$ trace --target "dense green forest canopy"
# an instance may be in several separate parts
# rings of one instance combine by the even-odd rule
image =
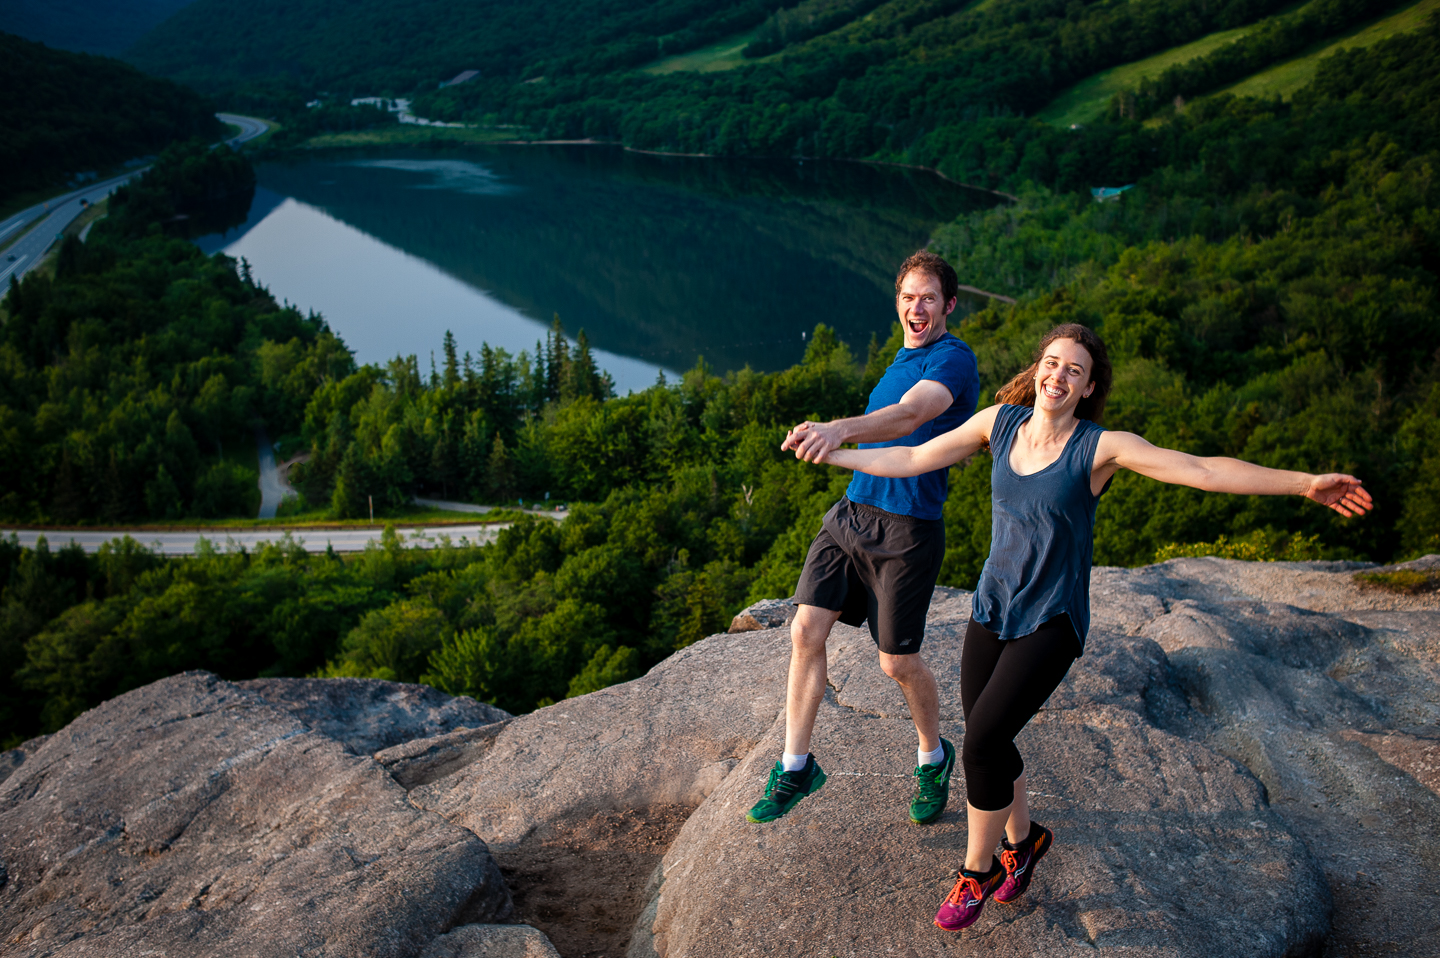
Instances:
[[[106,57],[57,51],[10,34],[0,33],[0,84],[8,92],[0,102],[0,204],[18,194],[59,185],[75,173],[104,170],[138,157],[156,153],[172,142],[195,137],[215,140],[224,132],[209,101],[176,83],[147,76],[129,65]]]
[[[0,312],[0,517],[13,521],[123,521],[253,513],[255,472],[224,453],[254,448],[254,427],[263,421],[278,430],[298,428],[308,396],[321,377],[347,374],[354,366],[349,354],[320,320],[279,304],[224,259],[206,259],[186,238],[242,222],[254,191],[254,174],[244,157],[194,141],[164,151],[151,171],[110,198],[110,216],[98,222],[85,243],[69,236],[58,250],[54,277],[40,270],[11,283]]]
[[[16,738],[59,727],[84,707],[178,669],[204,667],[235,678],[258,674],[363,675],[421,681],[520,710],[634,676],[675,649],[719,629],[747,599],[791,594],[809,541],[849,476],[782,457],[777,446],[788,424],[855,413],[901,341],[879,329],[862,356],[821,324],[800,364],[783,372],[717,371],[700,362],[678,382],[615,397],[583,342],[554,331],[537,354],[459,356],[449,341],[428,374],[410,357],[360,369],[319,319],[282,308],[223,256],[207,260],[180,240],[190,222],[231,215],[249,181],[242,161],[196,149],[174,152],[85,244],[67,244],[55,279],[25,279],[7,297],[0,439],[41,466],[0,473],[0,501],[13,517],[163,516],[227,499],[204,482],[231,433],[262,423],[310,452],[297,478],[310,508],[338,517],[430,492],[491,503],[546,495],[575,502],[565,521],[524,520],[489,545],[407,550],[393,534],[358,558],[306,554],[292,544],[164,561],[129,543],[88,558],[75,549],[0,547],[0,735]],[[1358,473],[1377,497],[1375,513],[1349,521],[1298,498],[1216,496],[1122,475],[1099,505],[1096,562],[1129,565],[1174,553],[1173,544],[1241,540],[1251,556],[1389,560],[1440,550],[1440,183],[1440,24],[1322,61],[1314,82],[1289,102],[1202,96],[1184,75],[1164,80],[1187,101],[1165,109],[1144,87],[1085,130],[1058,130],[1022,116],[1064,84],[1102,66],[1275,11],[1263,5],[1019,2],[977,6],[893,2],[876,6],[811,3],[765,13],[756,43],[786,42],[780,57],[723,74],[647,78],[561,57],[435,94],[435,108],[696,151],[892,155],[1017,194],[1019,202],[960,216],[933,239],[969,283],[1017,297],[968,317],[958,330],[980,357],[983,397],[1023,366],[1040,334],[1055,322],[1084,321],[1106,337],[1117,371],[1106,423],[1197,454],[1234,455],[1277,467]],[[989,464],[983,455],[951,472],[943,584],[972,587],[989,550]],[[1373,7],[1320,0],[1290,13],[1278,36],[1367,16]],[[860,18],[818,36],[805,32],[839,8]],[[1132,184],[1119,202],[1092,203],[1088,186]],[[1206,84],[1230,69],[1223,60],[1186,66]]]
[[[376,0],[341,5],[325,0],[238,7],[215,0],[199,0],[141,41],[131,56],[146,69],[222,94],[228,103],[283,113],[322,91],[330,99],[382,93],[416,96],[416,110],[439,119],[518,125],[544,137],[605,137],[646,149],[727,155],[882,157],[936,162],[979,119],[1033,115],[1070,84],[1107,68],[1133,61],[1218,31],[1265,21],[1243,44],[1229,44],[1199,64],[1186,64],[1149,84],[1124,112],[1137,117],[1206,92],[1396,6],[1396,0],[1311,0],[1293,12],[1285,0],[1001,0],[989,4],[948,0],[774,0],[695,5],[685,0],[624,4],[610,0],[563,8],[521,0],[469,5],[412,3],[402,17]],[[731,71],[650,73],[635,68],[752,25],[751,61]],[[1093,156],[1069,170],[1076,178],[1125,179],[1144,171],[1143,157],[1123,156],[1100,162]],[[464,68],[481,75],[460,85],[439,86]],[[997,177],[981,175],[976,185],[998,186]]]
[[[0,0],[0,30],[59,49],[110,56],[119,56],[144,34],[192,0]]]
[[[116,302],[145,303],[144,290],[230,290],[261,315],[215,305],[191,315],[247,316],[249,414],[295,433],[312,457],[297,476],[308,500],[337,517],[430,491],[494,502],[546,494],[576,501],[564,522],[527,518],[487,545],[407,550],[393,534],[361,556],[308,555],[292,543],[165,561],[125,542],[91,558],[74,549],[0,547],[0,675],[6,675],[4,733],[13,739],[55,728],[104,698],[183,668],[207,667],[229,676],[308,673],[417,680],[521,710],[635,676],[676,649],[720,629],[746,600],[790,594],[822,515],[843,491],[848,475],[782,456],[777,446],[789,423],[854,413],[900,344],[898,327],[859,356],[821,324],[801,364],[780,373],[717,373],[700,363],[679,382],[616,398],[580,343],[553,333],[538,354],[462,356],[446,341],[438,368],[424,375],[412,357],[358,370],[318,323],[281,310],[222,259],[206,260],[150,230],[103,270],[72,246],[71,302],[91,283]],[[967,214],[936,237],[963,269],[1049,291],[972,315],[958,329],[979,355],[985,396],[1025,363],[1040,333],[1056,321],[1086,321],[1106,336],[1117,370],[1108,423],[1196,453],[1236,455],[1278,467],[1357,472],[1377,495],[1376,512],[1348,521],[1299,498],[1214,496],[1122,475],[1099,505],[1096,562],[1135,565],[1175,551],[1171,544],[1236,539],[1250,557],[1394,559],[1440,548],[1440,325],[1435,310],[1440,195],[1435,180],[1435,95],[1440,76],[1434,32],[1337,58],[1291,106],[1222,99],[1151,130],[1117,119],[1118,132],[1177,151],[1118,205],[1084,202],[1034,188],[1015,206]],[[989,550],[989,463],[983,456],[950,474],[943,584],[972,587]],[[177,272],[124,290],[109,285],[125,254],[144,261],[164,249]],[[198,434],[195,401],[144,416],[150,442]],[[86,369],[84,349],[58,353],[49,340],[48,377]],[[211,160],[206,178],[240,182],[227,161]],[[172,393],[209,379],[168,373]],[[1252,164],[1277,178],[1273,187],[1242,174]],[[82,389],[63,408],[96,406]],[[143,408],[136,393],[112,418]],[[171,189],[174,196],[221,194],[225,191]],[[1183,154],[1203,139],[1200,165]]]

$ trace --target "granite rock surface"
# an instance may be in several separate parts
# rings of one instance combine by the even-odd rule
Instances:
[[[512,720],[475,764],[411,791],[412,798],[504,848],[565,830],[586,816],[663,801],[697,804],[651,882],[629,951],[632,958],[720,955],[1039,954],[1098,951],[1129,956],[1426,954],[1440,930],[1434,899],[1440,819],[1440,597],[1396,595],[1356,581],[1354,563],[1250,563],[1190,558],[1136,570],[1096,569],[1092,583],[1094,622],[1086,653],[1018,742],[1029,764],[1034,817],[1055,829],[1058,840],[1026,897],[1013,907],[990,906],[978,924],[958,937],[934,929],[929,920],[952,882],[964,848],[963,791],[939,823],[918,829],[906,821],[915,743],[904,699],[877,667],[868,631],[837,626],[829,651],[830,684],[814,747],[831,778],[824,789],[777,823],[756,827],[743,821],[781,749],[788,629],[753,625],[788,620],[778,603],[740,613],[732,634],[711,637],[671,658],[641,679]],[[942,685],[942,728],[953,741],[964,735],[958,688],[960,646],[969,611],[969,594],[937,588],[928,623],[925,653]]]
[[[404,789],[374,760],[347,747],[383,736],[361,714],[341,742],[274,704],[276,686],[231,684],[207,673],[186,672],[105,702],[30,749],[0,786],[0,857],[6,878],[0,888],[0,951],[9,956],[291,956],[299,954],[409,957],[457,923],[504,920],[511,911],[510,896],[484,843],[471,832],[408,804]],[[338,715],[314,725],[335,728],[345,724]]]
[[[900,690],[878,670],[868,631],[837,627],[829,651],[830,691],[821,711],[813,750],[830,777],[824,789],[770,826],[747,825],[743,815],[759,795],[782,744],[783,719],[687,823],[663,863],[651,928],[650,954],[696,956],[749,954],[870,956],[898,945],[917,955],[980,953],[1005,956],[1099,951],[1130,955],[1212,955],[1216,935],[1228,942],[1230,955],[1313,954],[1329,930],[1331,902],[1323,874],[1301,840],[1266,804],[1263,787],[1242,765],[1165,726],[1189,708],[1170,680],[1164,650],[1145,636],[1092,632],[1086,655],[1017,742],[1027,761],[1034,817],[1057,832],[1057,843],[1020,904],[990,907],[976,927],[958,936],[933,928],[932,919],[964,855],[963,787],[958,781],[950,808],[936,825],[916,828],[907,819],[916,741]],[[937,593],[927,625],[925,654],[941,685],[942,731],[957,742],[963,732],[959,688],[960,643],[968,620],[968,594]],[[1258,873],[1266,877],[1258,894],[1235,894]]]
[[[529,926],[521,924],[498,925],[494,924],[470,924],[457,927],[433,940],[422,954],[421,958],[561,958],[544,934]]]
[[[976,926],[956,936],[929,924],[964,854],[963,785],[940,822],[922,829],[907,822],[916,741],[902,695],[879,670],[868,630],[836,626],[829,649],[829,685],[813,745],[830,781],[783,819],[760,827],[743,821],[781,750],[790,605],[773,601],[740,613],[732,630],[678,652],[641,678],[519,717],[420,687],[362,680],[264,680],[231,684],[201,672],[174,677],[103,704],[58,733],[0,756],[0,954],[27,955],[270,955],[544,956],[557,953],[542,931],[516,924],[496,859],[515,880],[565,885],[517,888],[515,901],[568,910],[553,942],[565,958],[595,952],[596,930],[635,925],[606,935],[603,954],[667,958],[718,955],[895,955],[1339,956],[1435,953],[1440,918],[1440,594],[1394,594],[1355,578],[1358,563],[1250,563],[1189,558],[1135,570],[1095,569],[1092,581],[1093,624],[1086,653],[1017,742],[1027,760],[1034,816],[1058,836],[1026,896],[1013,906],[990,905]],[[970,595],[940,587],[929,611],[925,654],[942,687],[942,734],[960,741],[959,665]],[[1408,566],[1433,573],[1435,557]]]
[[[359,678],[323,679],[271,678],[237,682],[238,686],[256,693],[276,707],[289,712],[314,730],[338,742],[356,754],[367,755],[413,741],[486,726],[512,718],[506,711],[468,697],[453,697],[428,686]]]

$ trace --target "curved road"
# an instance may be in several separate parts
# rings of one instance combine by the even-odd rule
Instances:
[[[263,134],[270,128],[270,124],[263,120],[258,118],[226,113],[217,113],[216,117],[225,123],[232,124],[240,127],[242,132],[238,135],[224,142],[233,148],[238,146]]]
[[[0,298],[6,294],[11,277],[19,278],[38,265],[66,227],[84,211],[86,204],[93,204],[108,196],[114,189],[149,169],[148,165],[126,174],[75,190],[29,208],[0,221],[0,244],[39,220],[38,225],[0,253]],[[264,120],[230,114],[215,114],[222,121],[242,127],[242,133],[223,142],[233,148],[264,133],[270,127]]]

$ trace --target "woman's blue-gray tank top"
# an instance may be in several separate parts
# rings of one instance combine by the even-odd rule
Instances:
[[[1079,420],[1059,459],[1034,474],[1021,476],[1012,469],[1009,456],[1019,429],[1034,413],[1030,406],[1001,405],[990,438],[992,456],[992,545],[973,597],[973,620],[1006,640],[1033,634],[1046,620],[1068,613],[1083,650],[1089,622],[1089,587],[1096,506],[1100,497],[1091,493],[1091,476],[1096,448],[1104,429],[1091,421]]]

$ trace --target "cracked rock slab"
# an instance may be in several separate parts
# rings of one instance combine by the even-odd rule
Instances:
[[[458,730],[479,728],[512,718],[506,711],[465,696],[453,697],[428,686],[371,679],[348,678],[334,679],[272,678],[242,681],[235,684],[261,696],[266,702],[291,714],[316,731],[346,746],[352,753],[367,755],[415,740],[449,734]]]
[[[643,677],[520,716],[505,724],[480,760],[409,792],[415,805],[438,812],[494,844],[512,844],[535,834],[543,838],[599,811],[663,805],[696,806],[718,787],[741,756],[748,754],[773,723],[783,704],[789,645],[787,629],[714,636],[671,656]]]
[[[1165,608],[1146,622],[1130,619],[1127,630],[1154,638],[1164,649],[1174,686],[1191,706],[1187,714],[1173,714],[1169,726],[1242,764],[1261,781],[1274,813],[1305,842],[1323,870],[1335,907],[1333,930],[1319,952],[1326,957],[1432,953],[1440,928],[1433,891],[1440,879],[1440,813],[1435,770],[1440,749],[1440,615],[1435,596],[1396,594],[1364,584],[1353,573],[1374,568],[1356,563],[1246,563],[1209,558],[1177,560],[1136,570],[1095,570],[1091,599],[1102,610],[1158,600]],[[1433,569],[1438,558],[1428,557],[1406,567]]]
[[[507,916],[511,901],[484,843],[467,831],[408,804],[403,789],[370,757],[358,756],[251,690],[204,673],[185,673],[104,702],[40,744],[0,786],[0,855],[8,878],[0,889],[0,951],[12,956],[291,956],[300,954],[409,957],[458,921],[492,921]]]
[[[790,600],[769,599],[755,603],[743,610],[734,617],[728,631],[734,633],[780,628],[788,626],[796,614],[797,606]]]
[[[0,753],[0,785],[24,764],[50,736],[43,735],[34,739],[28,740],[17,747]]]
[[[374,757],[403,788],[410,789],[438,780],[482,758],[504,727],[505,722],[497,722],[478,728],[464,728],[446,734],[407,742],[375,753]]]

